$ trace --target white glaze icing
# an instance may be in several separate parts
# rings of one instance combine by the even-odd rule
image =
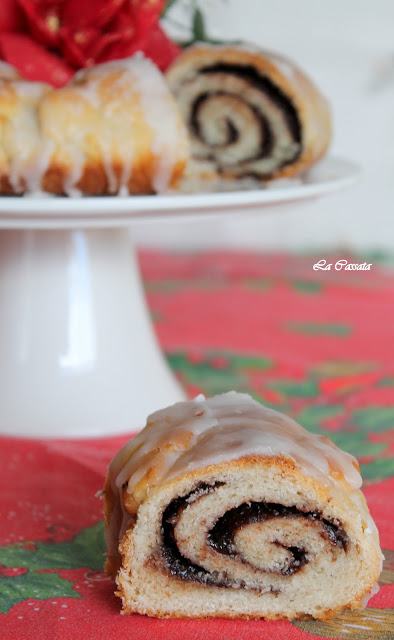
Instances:
[[[71,160],[71,168],[66,177],[64,185],[65,193],[70,196],[78,196],[82,195],[77,185],[83,174],[86,162],[85,147],[85,136],[89,135],[96,139],[99,147],[104,171],[106,177],[108,193],[113,194],[119,193],[120,189],[128,191],[127,186],[132,170],[132,140],[130,135],[119,136],[116,115],[116,111],[131,103],[135,92],[135,84],[132,71],[134,64],[134,58],[102,64],[89,69],[83,69],[76,73],[66,90],[70,89],[83,101],[73,105],[77,118],[80,114],[82,118],[81,124],[73,133],[73,143],[67,145],[67,152]],[[115,149],[122,158],[122,176],[119,184],[114,168],[114,153]],[[115,77],[108,91],[103,87],[113,73]]]
[[[153,181],[153,186],[156,192],[163,193],[168,189],[177,157],[179,122],[177,112],[174,107],[167,85],[162,75],[152,62],[140,54],[136,54],[133,69],[134,76],[140,89],[141,103],[146,120],[153,133],[152,151],[156,157],[156,169]]]
[[[85,157],[81,150],[76,146],[67,144],[69,153],[73,161],[72,160],[71,166],[64,178],[63,187],[65,194],[70,197],[79,197],[83,194],[76,186],[82,176],[85,161]]]
[[[17,79],[21,77],[19,73],[16,68],[9,64],[3,61],[0,61],[0,79]]]
[[[23,105],[29,104],[30,109],[19,109],[16,104],[16,114],[6,115],[15,145],[9,144],[9,155],[10,182],[16,192],[28,191],[38,192],[42,186],[42,180],[49,166],[53,150],[60,166],[68,167],[65,173],[63,187],[68,196],[82,196],[78,186],[90,155],[89,140],[93,140],[100,150],[102,165],[106,176],[109,194],[127,195],[133,171],[134,151],[133,147],[134,137],[141,133],[135,127],[145,127],[147,135],[151,132],[152,142],[150,151],[155,159],[153,165],[152,186],[155,191],[162,192],[168,188],[176,161],[185,158],[185,151],[180,143],[182,136],[186,139],[177,107],[160,72],[151,61],[138,54],[130,58],[113,61],[78,72],[66,87],[56,90],[40,83],[19,80],[12,68],[0,66],[0,91],[12,89]],[[51,95],[43,112],[51,114],[49,125],[46,117],[41,121],[42,104],[40,100],[48,93],[53,94],[64,95],[64,107],[61,101],[54,100],[51,112]],[[68,124],[66,128],[67,134],[59,130],[62,107]],[[143,113],[133,125],[133,111],[135,107]]]
[[[131,58],[113,61],[77,73],[72,82],[73,90],[88,102],[96,117],[99,117],[103,126],[99,142],[109,193],[117,193],[122,196],[128,194],[128,185],[133,172],[133,161],[134,155],[132,129],[134,124],[127,122],[131,130],[126,133],[117,131],[117,115],[124,109],[126,104],[140,104],[146,124],[152,132],[151,150],[156,159],[152,185],[155,192],[163,192],[167,190],[173,173],[174,166],[179,156],[179,145],[180,123],[176,106],[162,75],[152,62],[139,53]],[[72,191],[83,170],[84,159],[76,157],[74,162],[80,166],[80,171],[74,169],[75,180],[73,185],[70,175],[68,179],[68,194]],[[114,149],[122,160],[122,171],[120,177],[116,176],[113,165],[114,159]],[[110,90],[103,100],[103,80],[113,73],[114,77]],[[127,116],[132,119],[131,110]]]
[[[11,83],[12,88],[15,92],[22,100],[30,103],[36,106],[43,97],[52,90],[47,84],[38,82],[31,82],[23,80],[18,80]]]
[[[92,70],[81,69],[74,76],[72,82],[74,89],[90,103],[92,107],[99,108],[100,104],[99,85],[102,79],[102,75],[101,73],[93,75]],[[104,65],[100,65],[101,69]]]
[[[50,161],[53,149],[53,142],[41,138],[37,109],[38,102],[50,91],[48,86],[42,83],[30,83],[25,81],[15,80],[17,81],[4,82],[1,87],[1,94],[5,94],[12,103],[12,117],[5,117],[3,121],[2,140],[3,147],[8,157],[8,176],[10,184],[17,194],[25,190],[35,192],[40,189],[42,176],[46,171]]]
[[[54,149],[54,143],[50,140],[42,140],[40,145],[41,149],[39,156],[34,153],[29,162],[24,169],[24,173],[25,187],[29,193],[36,193],[40,190],[42,179],[48,169]]]
[[[248,456],[285,456],[292,459],[306,475],[312,476],[327,486],[346,485],[350,492],[361,487],[361,478],[356,460],[349,454],[339,449],[327,438],[308,432],[289,417],[263,406],[246,394],[231,392],[206,399],[200,397],[189,402],[181,402],[150,415],[145,429],[127,443],[110,464],[110,475],[112,486],[115,493],[128,481],[128,490],[131,494],[137,483],[149,469],[156,468],[155,483],[162,483],[187,472],[207,466]],[[164,451],[167,444],[171,444],[170,451]]]

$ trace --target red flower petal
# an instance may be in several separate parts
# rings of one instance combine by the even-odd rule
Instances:
[[[122,45],[130,41],[130,35],[127,29],[126,31],[107,33],[95,42],[89,51],[90,59],[99,62],[111,59],[111,52],[114,47]]]
[[[147,34],[149,30],[156,25],[165,4],[165,0],[133,0],[128,6],[131,21],[134,23],[137,33],[141,36]]]
[[[80,31],[76,34],[66,28],[60,29],[61,47],[62,52],[65,58],[77,67],[84,67],[89,65],[95,61],[90,54],[91,49],[96,43],[101,41],[101,30],[96,28],[85,29]]]
[[[161,70],[165,70],[180,53],[181,49],[173,42],[168,38],[159,25],[155,25],[145,37],[141,37],[130,40],[120,38],[116,41],[111,42],[110,38],[104,43],[107,47],[102,47],[100,51],[95,51],[95,58],[96,62],[103,62],[115,59],[120,59],[134,55],[137,51],[141,51],[157,65]]]
[[[78,38],[71,32],[66,29],[62,29],[60,34],[61,36],[61,48],[65,58],[78,67],[90,66],[95,63],[113,59],[110,54],[113,46],[122,45],[129,42],[130,36],[128,32],[109,32],[102,35],[101,29],[88,29],[78,32]]]
[[[49,83],[55,86],[62,86],[67,83],[75,72],[70,66],[53,54],[47,51],[27,35],[19,34],[4,33],[0,35],[0,51],[4,60],[17,68],[23,77],[29,80],[40,81]]]
[[[68,29],[76,31],[85,27],[98,27],[106,25],[114,16],[117,12],[128,0],[68,0],[65,4],[62,19],[62,25]]]
[[[1,44],[4,58],[9,61],[13,60],[24,76],[33,79],[44,79],[56,85],[62,85],[67,81],[73,72],[72,68],[36,43],[36,50],[30,57],[30,50],[34,43],[34,38],[39,42],[61,53],[67,61],[77,68],[108,60],[129,56],[140,50],[144,51],[162,69],[166,68],[179,53],[179,49],[165,34],[158,25],[158,20],[166,0],[84,0],[12,0],[19,3],[25,15],[33,37],[24,41],[6,40]],[[10,5],[11,0],[5,0]],[[19,44],[22,48],[18,51]]]
[[[29,27],[32,34],[38,41],[49,47],[57,47],[59,42],[59,37],[58,33],[61,21],[61,13],[62,3],[55,0],[47,2],[40,2],[40,0],[18,0],[28,22]]]
[[[60,30],[61,44],[61,49],[65,57],[76,66],[85,66],[104,61],[128,56],[143,48],[143,45],[149,31],[156,23],[164,2],[162,0],[146,1],[136,0],[124,2],[118,7],[120,0],[112,0],[112,14],[109,9],[110,3],[102,0],[99,8],[100,18],[95,14],[93,17],[92,5],[84,0],[81,12],[76,11],[72,21],[72,14],[68,12],[68,8],[75,5],[79,0],[68,0],[67,9],[63,15],[64,25]],[[105,26],[105,30],[97,28],[98,23],[110,17],[111,19]],[[81,25],[91,19],[90,25],[86,27]],[[79,27],[76,31],[76,24],[79,19]]]
[[[144,41],[150,29],[155,27],[157,23],[162,9],[165,3],[164,0],[129,0],[116,14],[113,19],[107,26],[106,31],[111,32],[122,33],[121,39],[129,43],[133,50],[138,50],[141,42]]]
[[[7,31],[11,31],[22,30],[24,27],[23,14],[20,9],[18,5],[18,0],[0,0],[0,32]]]
[[[158,24],[150,30],[143,47],[143,50],[146,56],[153,60],[159,68],[163,71],[178,57],[181,52],[180,47],[175,44],[165,33]]]

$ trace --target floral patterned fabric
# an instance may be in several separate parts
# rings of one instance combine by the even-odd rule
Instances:
[[[174,371],[191,396],[201,392],[211,394],[232,389],[246,391],[265,404],[288,413],[309,430],[330,436],[335,443],[358,457],[364,479],[364,493],[380,532],[385,558],[379,593],[372,598],[366,610],[347,612],[328,622],[302,621],[297,622],[156,620],[141,616],[120,617],[120,601],[113,595],[114,585],[102,572],[104,545],[101,501],[94,495],[102,488],[106,467],[114,452],[127,440],[127,436],[85,441],[31,441],[2,437],[0,451],[1,484],[0,503],[0,633],[2,640],[92,640],[187,639],[209,640],[306,640],[316,638],[382,640],[394,638],[394,455],[394,367],[393,356],[394,328],[394,270],[371,256],[371,271],[313,271],[312,266],[321,256],[291,256],[236,253],[173,254],[144,251],[140,258],[148,300],[159,338]],[[353,263],[366,260],[341,256],[329,256],[329,262],[346,257]]]

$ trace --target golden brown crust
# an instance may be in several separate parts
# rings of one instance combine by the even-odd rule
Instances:
[[[105,485],[103,492],[104,506],[104,517],[106,530],[109,529],[111,517],[116,517],[118,528],[121,524],[120,520],[121,508],[117,497],[112,490],[109,477],[107,474]],[[110,577],[115,578],[121,566],[121,557],[118,552],[110,554],[107,549],[104,571]]]
[[[85,166],[82,176],[75,185],[76,189],[88,196],[93,196],[110,195],[108,178],[105,171],[103,164],[99,161],[97,165]],[[128,192],[133,195],[142,195],[155,193],[152,185],[151,177],[154,171],[153,167],[155,160],[153,156],[148,154],[144,157],[141,157],[133,169],[133,175],[127,183]],[[64,185],[68,172],[67,167],[57,166],[51,166],[43,178],[42,187],[44,191],[57,195],[65,195],[64,189]],[[172,176],[169,188],[175,187],[184,170],[185,162],[180,160],[174,167]],[[9,194],[13,194],[14,192],[7,178],[4,178],[4,191],[2,183],[1,188],[1,192]],[[112,170],[117,179],[118,183],[123,169],[122,165],[113,165]]]
[[[136,613],[150,617],[165,619],[205,619],[218,618],[217,614],[213,612],[202,615],[196,615],[192,613],[186,615],[183,611],[169,613],[163,612],[158,614],[156,610],[146,608],[130,607],[125,604],[120,614],[125,615],[129,615]],[[279,620],[297,620],[312,619],[312,616],[301,613],[289,616],[285,614],[266,614],[262,616],[243,614],[228,611],[220,613],[220,618],[225,619],[254,620],[276,621]],[[322,614],[313,617],[313,619],[320,620],[330,620],[335,617],[344,610],[362,608],[358,603],[354,607],[351,603],[345,606],[327,610]],[[115,591],[116,596],[123,598],[124,594],[120,591]],[[165,598],[168,594],[164,593],[163,595]]]
[[[81,177],[74,187],[86,196],[96,196],[111,195],[108,181],[103,164],[99,161],[97,165],[85,166]],[[133,170],[133,176],[127,183],[128,192],[132,195],[141,195],[154,194],[151,177],[154,171],[153,166],[156,160],[150,155],[141,158]],[[51,165],[43,178],[41,187],[43,191],[56,195],[65,195],[64,185],[68,172],[66,167]],[[22,189],[17,191],[13,188],[7,175],[1,175],[0,180],[0,193],[4,195],[18,195],[26,191],[22,180]],[[176,188],[178,182],[184,171],[185,165],[185,159],[176,163],[174,167],[171,180],[168,188]],[[118,181],[122,173],[122,165],[113,165],[113,171]]]

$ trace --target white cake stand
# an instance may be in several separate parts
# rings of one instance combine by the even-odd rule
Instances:
[[[359,174],[359,168],[352,163],[336,158],[328,158],[311,172],[302,183],[266,189],[192,195],[84,198],[77,199],[49,197],[0,197],[0,433],[39,437],[88,437],[135,431],[143,427],[148,413],[184,398],[183,391],[170,372],[152,329],[136,260],[133,254],[128,226],[137,218],[202,215],[248,209],[255,209],[317,197],[353,184]]]

